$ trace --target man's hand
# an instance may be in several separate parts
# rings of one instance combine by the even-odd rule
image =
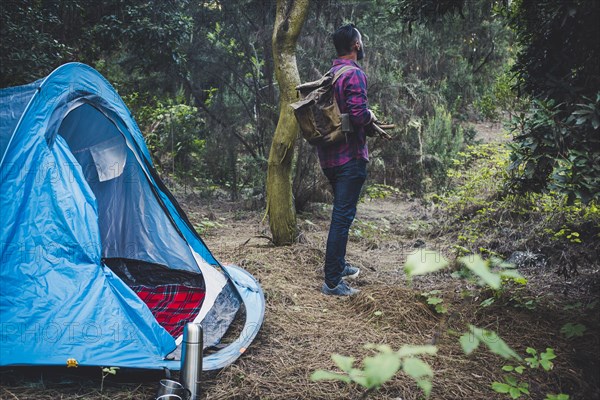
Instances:
[[[373,111],[369,110],[371,117],[371,122],[365,127],[365,131],[368,136],[372,137],[376,135],[387,140],[391,140],[392,136],[385,130],[390,130],[395,129],[395,124],[387,124],[382,122],[378,120]]]
[[[370,114],[370,121],[367,125],[367,126],[378,121],[377,117],[376,116],[372,110],[368,110]]]

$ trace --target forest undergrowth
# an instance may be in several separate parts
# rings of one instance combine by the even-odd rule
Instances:
[[[220,372],[204,374],[205,399],[361,399],[421,399],[425,396],[412,377],[400,372],[368,394],[360,385],[331,381],[311,381],[310,374],[319,369],[341,372],[331,357],[333,353],[356,358],[357,362],[375,353],[366,344],[387,345],[396,350],[405,345],[434,345],[438,353],[421,357],[433,370],[431,399],[600,399],[599,360],[600,224],[600,212],[596,204],[570,203],[553,193],[517,197],[505,184],[509,158],[505,143],[495,142],[470,146],[460,153],[449,173],[450,185],[436,193],[417,199],[388,186],[371,184],[362,199],[351,232],[347,259],[361,267],[361,275],[354,283],[362,292],[354,298],[326,297],[319,292],[330,210],[327,204],[315,204],[297,218],[302,238],[296,245],[276,247],[268,240],[268,228],[261,211],[246,209],[239,203],[217,201],[209,202],[191,193],[176,195],[211,250],[222,263],[236,263],[251,272],[262,284],[267,302],[264,325],[254,343],[238,361]],[[162,374],[121,371],[105,377],[99,368],[75,370],[57,367],[50,369],[3,368],[1,399],[151,399]],[[524,279],[507,279],[497,290],[484,285],[459,262],[460,257],[477,257],[511,262]],[[458,339],[472,326],[497,333],[523,360],[507,360],[481,347],[466,356]],[[403,267],[408,256],[416,254],[425,258],[439,255],[450,262],[445,270],[408,279]],[[550,368],[542,368],[538,362],[543,359]]]

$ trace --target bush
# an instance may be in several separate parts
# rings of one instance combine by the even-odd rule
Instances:
[[[203,164],[206,142],[204,135],[204,120],[200,117],[199,110],[195,107],[188,105],[182,97],[161,99],[154,98],[150,104],[146,103],[137,92],[126,97],[126,101],[132,108],[137,110],[136,116],[144,134],[146,142],[156,166],[161,171],[193,184],[206,177]]]
[[[586,203],[592,200],[600,201],[600,91],[595,99],[583,98],[576,104],[570,106],[564,103],[557,104],[554,100],[534,100],[530,115],[522,114],[514,119],[512,129],[516,137],[512,146],[511,167],[514,188],[520,191],[535,191],[554,190],[567,195],[571,202],[578,198]]]
[[[512,156],[515,187],[522,192],[556,190],[568,196],[570,201],[577,199],[587,202],[600,200],[600,96],[598,89],[600,74],[597,61],[600,56],[600,43],[597,39],[600,34],[600,29],[597,22],[600,17],[600,3],[596,1],[531,0],[513,2],[510,7],[509,20],[516,32],[520,51],[513,69],[518,78],[517,82],[520,93],[524,93],[535,99],[530,114],[518,117],[515,126],[515,143]]]
[[[439,188],[446,184],[447,170],[453,160],[464,145],[464,137],[462,127],[458,124],[454,124],[451,113],[442,105],[437,105],[434,109],[434,115],[429,118],[424,133],[423,143],[424,163],[425,171],[430,178],[434,188]]]

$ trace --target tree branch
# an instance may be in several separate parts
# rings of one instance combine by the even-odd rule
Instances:
[[[473,74],[476,74],[489,60],[495,49],[495,45],[492,39],[492,47],[482,62],[477,68],[473,70]]]
[[[207,107],[205,103],[201,100],[201,96],[198,95],[191,82],[187,78],[181,77],[186,88],[192,95],[194,99],[195,104],[200,108],[214,121],[225,129],[231,131],[235,137],[239,140],[246,149],[256,161],[260,161],[260,159],[254,150],[246,140],[239,133],[232,129],[232,127],[226,124]]]

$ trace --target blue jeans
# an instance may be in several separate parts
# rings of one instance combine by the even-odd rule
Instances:
[[[337,286],[342,278],[342,273],[346,264],[345,259],[349,230],[355,216],[360,192],[367,176],[366,161],[362,159],[354,159],[343,165],[322,170],[332,186],[334,197],[331,223],[327,243],[324,272],[327,285],[331,287]]]

